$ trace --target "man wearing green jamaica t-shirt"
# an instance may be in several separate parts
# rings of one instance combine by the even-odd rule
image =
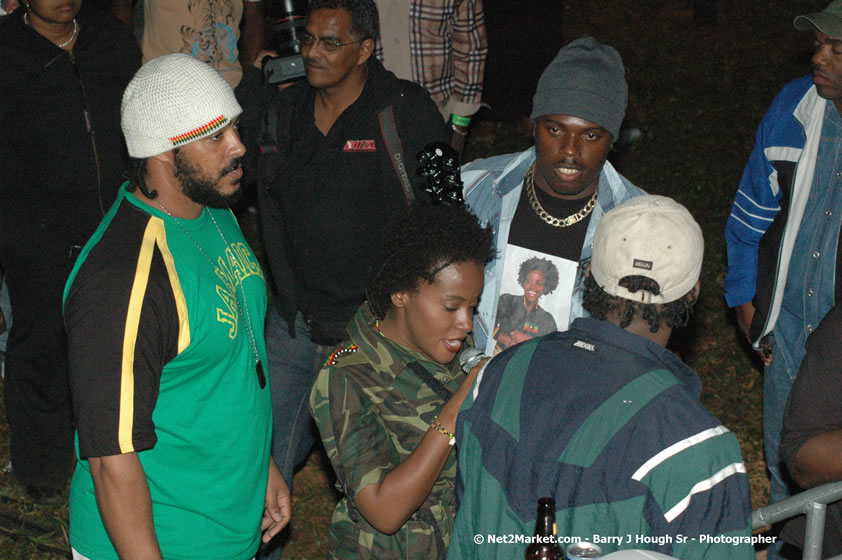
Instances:
[[[121,187],[116,201],[82,252],[65,287],[64,315],[68,333],[71,386],[77,432],[78,461],[70,490],[70,539],[75,559],[251,559],[259,546],[261,527],[266,541],[278,533],[290,518],[289,490],[269,454],[271,430],[270,394],[262,364],[266,363],[263,324],[266,308],[266,288],[263,272],[227,206],[238,196],[242,171],[239,160],[245,150],[236,128],[241,109],[230,87],[215,71],[185,54],[174,54],[154,59],[142,67],[125,90],[121,109],[122,127],[133,163],[131,180]]]

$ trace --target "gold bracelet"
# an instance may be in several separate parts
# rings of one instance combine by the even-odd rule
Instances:
[[[435,416],[431,422],[430,427],[449,438],[448,446],[455,446],[455,436],[444,427],[438,420],[438,416]]]

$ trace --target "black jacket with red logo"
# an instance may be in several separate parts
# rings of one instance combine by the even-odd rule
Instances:
[[[294,337],[293,321],[298,310],[319,324],[343,328],[365,297],[365,281],[378,239],[391,211],[408,202],[387,146],[381,121],[393,117],[408,175],[417,199],[423,199],[416,155],[430,142],[448,140],[448,128],[426,90],[411,82],[398,79],[377,61],[370,59],[364,92],[342,113],[326,136],[315,127],[313,110],[316,90],[303,80],[279,93],[273,85],[264,89],[260,72],[255,67],[247,70],[237,92],[244,111],[241,121],[241,133],[248,149],[247,167],[256,173],[263,239],[276,293],[276,302]]]

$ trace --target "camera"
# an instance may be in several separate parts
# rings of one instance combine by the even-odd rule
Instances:
[[[300,44],[297,38],[297,30],[304,27],[306,18],[307,0],[283,0],[280,4],[272,35],[271,45],[280,55],[276,57],[266,57],[263,62],[263,67],[265,82],[271,84],[280,84],[304,77],[305,73]]]

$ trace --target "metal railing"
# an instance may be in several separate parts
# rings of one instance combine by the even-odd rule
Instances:
[[[802,560],[821,560],[827,504],[842,500],[842,482],[834,482],[813,488],[795,495],[787,499],[756,510],[752,512],[752,529],[755,530],[801,514],[806,514],[806,526]],[[842,560],[842,555],[839,555],[827,560]]]

